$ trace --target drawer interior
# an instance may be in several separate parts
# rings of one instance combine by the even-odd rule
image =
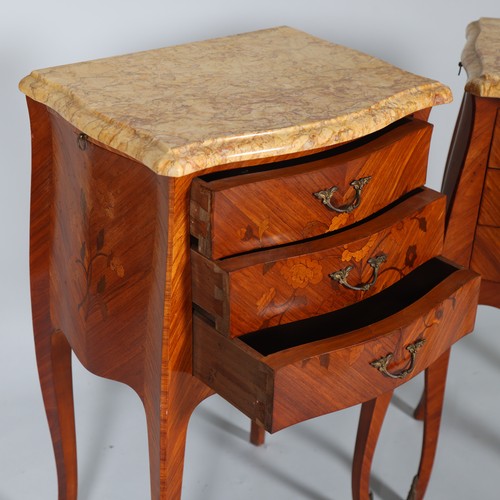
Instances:
[[[392,286],[373,296],[339,310],[329,313],[284,325],[280,325],[242,335],[239,339],[262,355],[267,356],[286,349],[336,336],[371,325],[406,308],[423,296],[458,269],[445,260],[434,258],[425,263]]]

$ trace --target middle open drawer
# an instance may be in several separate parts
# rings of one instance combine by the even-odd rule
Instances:
[[[364,222],[330,235],[277,248],[264,250],[213,261],[192,250],[193,302],[209,316],[220,333],[233,337],[264,328],[295,321],[337,310],[376,294],[394,283],[425,262],[441,253],[444,227],[444,196],[424,187],[416,191],[398,203]]]

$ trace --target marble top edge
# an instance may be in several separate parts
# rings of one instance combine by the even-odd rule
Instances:
[[[407,115],[422,109],[451,101],[451,91],[441,83],[411,74],[373,57],[317,38],[289,27],[279,27],[266,30],[165,48],[34,71],[20,82],[20,88],[27,96],[48,106],[88,136],[141,162],[160,175],[176,177],[202,171],[215,166],[245,160],[270,157],[328,147],[372,133]]]
[[[176,157],[194,158],[205,157],[204,169],[246,160],[269,158],[282,155],[311,151],[348,142],[378,131],[400,119],[420,110],[451,102],[452,94],[448,88],[438,83],[429,84],[427,97],[420,94],[418,105],[413,100],[411,94],[401,94],[357,113],[352,113],[323,122],[308,123],[301,126],[297,125],[286,129],[259,132],[259,148],[255,148],[255,139],[258,134],[249,134],[245,137],[239,137],[238,149],[230,147],[233,138],[229,137],[212,140],[202,143],[192,143],[184,150],[171,150],[171,156]],[[159,175],[174,177],[186,175],[199,171],[198,164],[188,160],[181,168],[168,157],[149,167]],[[206,155],[214,149],[222,152],[218,155]]]
[[[465,86],[465,90],[474,95],[482,97],[492,97],[496,98],[500,97],[500,19],[496,18],[480,18],[479,20],[472,22],[467,26],[466,33],[466,42],[462,54],[462,63],[467,72],[468,80]]]

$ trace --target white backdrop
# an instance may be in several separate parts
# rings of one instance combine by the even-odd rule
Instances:
[[[17,89],[17,82],[33,69],[255,30],[280,25],[289,25],[323,38],[369,53],[410,71],[444,82],[451,87],[455,98],[454,103],[435,109],[430,116],[435,128],[431,151],[428,185],[439,189],[448,147],[466,77],[457,73],[466,24],[480,17],[500,17],[500,2],[496,0],[362,0],[346,2],[319,0],[255,0],[244,2],[236,0],[184,0],[178,2],[153,0],[89,0],[85,1],[26,0],[6,3],[0,8],[0,326],[0,500],[23,498],[1,493],[17,490],[7,486],[14,481],[38,482],[36,464],[31,463],[39,446],[50,451],[47,435],[39,441],[34,435],[45,423],[37,382],[31,334],[28,283],[28,238],[30,167],[30,137],[28,116],[23,95]],[[15,459],[23,461],[15,468],[12,464],[13,457],[1,453],[10,446],[9,431],[13,426],[22,427],[24,437],[13,444],[20,450]],[[12,477],[10,471],[23,470],[21,476]]]

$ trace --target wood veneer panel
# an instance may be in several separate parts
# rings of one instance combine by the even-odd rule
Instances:
[[[422,190],[386,212],[365,223],[341,233],[295,245],[243,255],[214,262],[192,250],[193,288],[193,301],[210,314],[215,319],[218,330],[226,335],[234,336],[278,324],[287,323],[341,308],[370,296],[389,286],[418,266],[441,252],[444,220],[444,197],[430,190]],[[350,290],[330,278],[328,274],[353,265],[348,278],[350,284],[368,283],[372,280],[373,270],[367,260],[383,254],[387,255],[387,262],[382,264],[375,284],[366,291]]]
[[[58,482],[58,500],[77,500],[77,456],[72,383],[71,350],[64,334],[53,321],[51,315],[49,297],[51,285],[50,268],[50,253],[55,215],[53,199],[54,191],[54,166],[52,144],[52,128],[48,111],[45,107],[28,98],[27,102],[30,115],[31,128],[32,150],[31,202],[30,213],[30,285],[35,349],[40,383],[55,456]]]
[[[101,376],[125,382],[136,390],[140,396],[144,396],[145,359],[150,349],[161,351],[161,339],[152,339],[153,332],[161,323],[165,277],[166,227],[160,223],[157,212],[167,212],[166,200],[162,194],[158,177],[137,162],[115,154],[87,141],[79,142],[79,132],[57,115],[52,113],[54,160],[54,209],[57,213],[51,248],[51,308],[53,320],[65,333],[74,351],[87,369]]]
[[[500,227],[500,168],[496,169],[488,168],[486,174],[485,182],[481,200],[481,204],[478,222],[479,225],[483,225]],[[500,253],[500,248],[497,246],[497,253]]]
[[[476,232],[470,268],[481,274],[484,279],[500,283],[500,227],[478,226]]]
[[[190,267],[189,256],[189,188],[192,178],[172,179],[158,176],[139,163],[93,141],[89,141],[59,116],[39,104],[29,102],[33,134],[33,164],[31,242],[30,260],[36,348],[46,411],[51,429],[58,471],[60,500],[75,500],[77,492],[76,465],[70,359],[72,349],[86,368],[99,375],[125,383],[137,392],[144,405],[148,430],[151,477],[151,499],[180,499],[186,434],[190,415],[197,404],[212,392],[192,374]]]
[[[465,93],[449,153],[445,170],[442,191],[448,198],[446,233],[443,254],[450,259],[465,267],[469,266],[485,176],[496,117],[499,103],[498,99],[482,98]]]
[[[361,408],[352,467],[352,494],[353,500],[364,500],[371,497],[369,483],[370,483],[371,467],[373,457],[385,416],[393,394],[391,390],[378,397],[362,404]]]
[[[407,192],[424,184],[432,125],[418,120],[405,120],[385,131],[336,149],[294,161],[272,164],[273,169],[245,173],[223,177],[206,176],[205,180],[194,179],[191,197],[191,231],[198,240],[199,251],[206,256],[216,259],[254,249],[278,245],[319,235],[350,225],[381,209]],[[350,182],[371,176],[370,182],[362,188],[360,205],[350,212],[336,213],[328,208],[312,194],[337,186],[331,202],[334,206],[343,207],[352,203],[355,198],[355,192]]]

